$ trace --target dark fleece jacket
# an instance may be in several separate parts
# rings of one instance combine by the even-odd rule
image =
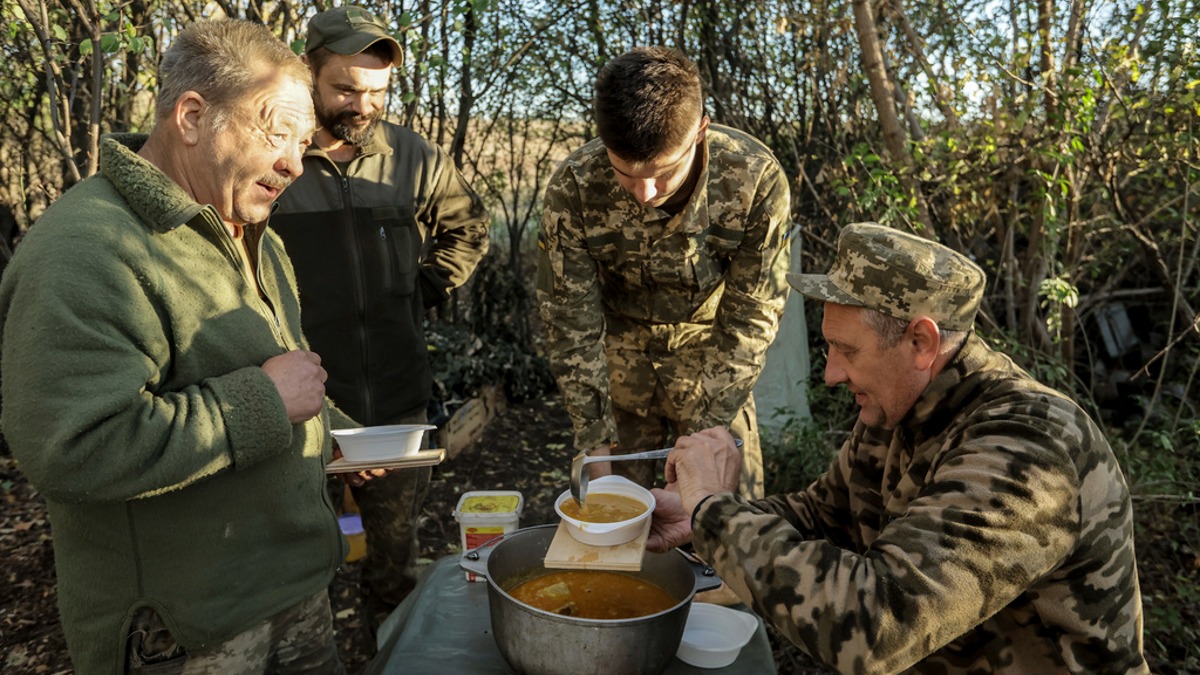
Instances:
[[[0,285],[0,345],[4,432],[22,469],[47,499],[54,538],[60,614],[77,673],[120,673],[129,618],[137,607],[149,605],[161,614],[181,645],[192,648],[221,642],[326,587],[340,561],[342,546],[333,511],[323,488],[329,451],[329,413],[293,426],[272,382],[258,366],[269,358],[304,346],[292,268],[280,241],[262,225],[247,230],[257,243],[259,294],[241,273],[235,245],[213,207],[196,204],[177,184],[136,154],[145,137],[128,135],[103,140],[99,174],[80,182],[48,209],[19,247]]]

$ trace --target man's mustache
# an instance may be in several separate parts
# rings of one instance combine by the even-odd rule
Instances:
[[[342,123],[360,124],[369,122],[373,120],[375,116],[369,115],[364,115],[351,112],[343,112],[337,116],[337,122]]]
[[[260,178],[259,182],[271,188],[283,191],[294,182],[293,178],[286,177],[275,174],[274,174]]]

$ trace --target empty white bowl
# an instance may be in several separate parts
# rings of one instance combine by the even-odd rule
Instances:
[[[437,427],[427,424],[401,424],[334,430],[330,432],[336,440],[346,462],[353,463],[361,463],[391,460],[413,455],[421,450],[424,433]]]
[[[643,513],[632,519],[610,523],[598,523],[583,521],[565,515],[560,507],[565,501],[574,499],[569,489],[561,494],[555,501],[555,510],[564,523],[569,534],[582,543],[595,546],[614,546],[632,541],[640,535],[645,523],[655,508],[656,500],[650,491],[623,477],[615,475],[607,475],[589,481],[587,495],[608,493],[628,496],[641,502],[648,507]]]
[[[758,628],[758,619],[749,613],[714,604],[693,602],[690,609],[682,640],[676,654],[679,659],[690,665],[701,668],[721,668],[732,664],[737,658],[741,650],[750,640]]]

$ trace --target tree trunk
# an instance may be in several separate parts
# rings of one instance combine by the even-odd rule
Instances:
[[[922,235],[937,240],[937,233],[933,227],[922,196],[912,181],[909,170],[913,163],[907,148],[907,139],[897,111],[893,95],[894,89],[890,83],[870,0],[853,0],[856,32],[862,53],[864,71],[867,76],[883,135],[886,151],[895,164],[900,181],[907,193],[916,199],[918,206],[918,218],[924,227]]]
[[[462,72],[460,81],[459,104],[454,136],[452,140],[450,154],[456,167],[462,169],[466,138],[470,121],[471,110],[474,103],[472,72],[473,48],[476,40],[477,26],[477,19],[473,5],[464,14]]]
[[[955,129],[959,126],[957,116],[952,105],[952,95],[949,89],[940,82],[935,73],[925,54],[923,41],[920,36],[916,34],[903,8],[903,0],[892,0],[892,11],[907,39],[911,53],[920,66],[928,81],[933,94],[935,103],[951,129]]]

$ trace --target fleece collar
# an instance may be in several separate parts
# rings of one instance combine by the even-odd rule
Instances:
[[[150,229],[160,232],[170,231],[190,221],[205,208],[190,197],[181,186],[152,164],[137,154],[147,139],[147,134],[120,133],[106,135],[102,138],[100,148],[99,171],[125,199],[133,210]]]

